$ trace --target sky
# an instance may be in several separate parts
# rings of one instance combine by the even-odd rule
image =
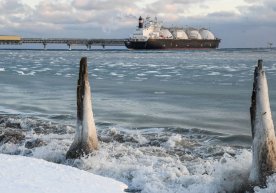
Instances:
[[[139,16],[146,17],[157,17],[166,26],[180,26],[204,27],[210,29],[218,38],[223,39],[219,47],[228,48],[267,47],[267,43],[270,42],[276,47],[276,0],[0,0],[0,35],[19,35],[23,37],[58,38],[128,38],[134,31],[138,23]]]

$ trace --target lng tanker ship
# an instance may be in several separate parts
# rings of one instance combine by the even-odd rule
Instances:
[[[130,49],[195,49],[218,48],[221,39],[215,37],[215,36],[212,32],[205,28],[198,29],[190,27],[186,28],[182,28],[172,27],[171,28],[163,27],[160,22],[158,22],[156,17],[153,21],[149,16],[144,20],[140,15],[138,27],[131,37],[127,40],[125,42],[126,47]]]

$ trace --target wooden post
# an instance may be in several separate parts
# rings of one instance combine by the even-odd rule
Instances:
[[[258,60],[258,65],[255,69],[254,76],[253,91],[252,91],[250,112],[251,116],[251,127],[253,140],[252,149],[253,156],[252,163],[252,167],[249,179],[252,185],[265,186],[266,182],[266,177],[270,175],[276,171],[276,141],[273,122],[270,107],[267,81],[266,77],[265,72],[263,68],[262,60]]]
[[[83,155],[91,153],[94,150],[98,150],[98,142],[95,124],[93,116],[91,98],[90,83],[89,85],[88,75],[87,58],[83,57],[80,62],[79,75],[77,90],[77,125],[75,137],[74,141],[71,146],[66,155],[66,158],[77,158]]]

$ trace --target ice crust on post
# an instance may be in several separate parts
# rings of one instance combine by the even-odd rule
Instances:
[[[276,168],[276,141],[273,122],[270,107],[267,81],[265,72],[263,68],[262,60],[258,60],[258,65],[255,69],[254,76],[253,90],[252,92],[250,112],[251,116],[251,125],[253,141],[252,147],[253,157],[252,164],[252,168],[250,174],[249,181],[254,185],[266,186],[266,177],[270,175],[275,172]]]
[[[94,150],[98,150],[98,141],[95,123],[94,121],[92,108],[91,95],[90,86],[88,78],[87,58],[83,57],[80,61],[79,76],[77,88],[77,122],[75,138],[66,155],[66,158],[77,158],[83,155],[91,153]]]

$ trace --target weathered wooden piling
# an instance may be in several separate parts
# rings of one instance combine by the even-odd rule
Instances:
[[[270,107],[268,89],[267,81],[266,77],[265,72],[263,68],[262,60],[258,60],[258,65],[255,69],[254,76],[253,89],[251,99],[251,105],[250,109],[251,119],[251,126],[253,141],[252,148],[253,156],[252,163],[252,167],[250,175],[249,180],[253,185],[265,186],[266,182],[266,177],[270,175],[276,171],[276,141],[273,122]]]
[[[79,75],[78,83],[77,88],[77,125],[76,129],[75,138],[66,155],[66,158],[77,158],[83,155],[91,153],[94,150],[98,150],[98,141],[95,124],[93,116],[91,98],[90,83],[89,85],[88,75],[87,58],[83,57],[80,62]]]

